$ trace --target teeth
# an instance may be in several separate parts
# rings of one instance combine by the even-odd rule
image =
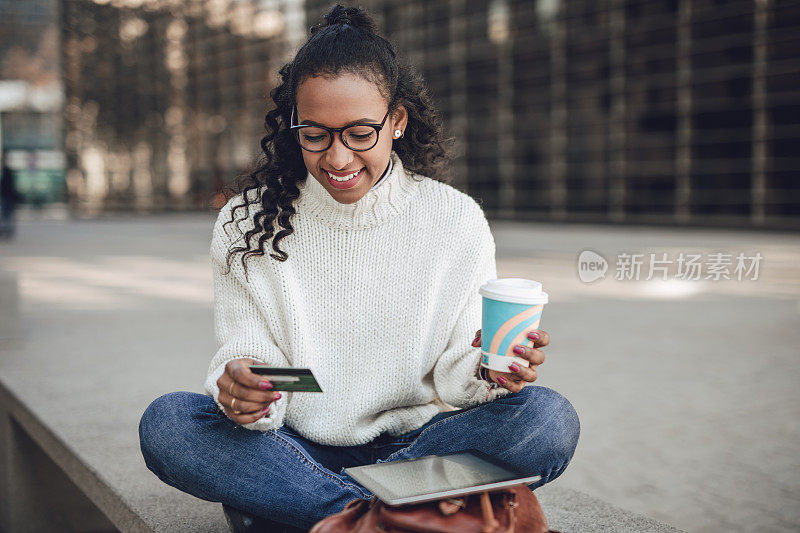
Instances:
[[[356,176],[360,171],[360,170],[350,174],[342,177],[336,176],[326,171],[325,171],[328,175],[331,178],[336,181],[340,182],[344,182],[349,180]]]

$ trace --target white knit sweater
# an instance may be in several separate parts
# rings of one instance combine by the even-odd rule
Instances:
[[[240,230],[228,223],[232,207],[241,204],[241,197],[234,197],[222,208],[214,228],[211,246],[215,301],[214,316],[218,350],[211,362],[204,388],[218,403],[217,381],[229,360],[248,356],[272,366],[311,367],[324,393],[285,393],[273,406],[268,416],[242,427],[260,431],[275,429],[286,423],[304,437],[324,445],[351,446],[367,443],[385,432],[396,436],[419,428],[448,404],[459,408],[473,406],[509,393],[506,388],[493,389],[477,376],[481,351],[470,344],[481,325],[481,299],[477,289],[487,280],[496,278],[494,241],[482,209],[471,197],[444,183],[407,172],[394,151],[389,172],[355,204],[340,204],[309,174],[302,185],[292,222],[295,231],[278,244],[289,256],[284,263],[270,257],[271,241],[267,241],[266,255],[247,258],[249,281],[245,280],[240,253],[234,256],[230,275],[222,274],[229,244],[241,245],[243,233],[254,226],[250,217],[244,218],[244,209],[235,210]]]

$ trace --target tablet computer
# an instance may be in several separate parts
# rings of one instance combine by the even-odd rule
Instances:
[[[345,468],[345,472],[388,505],[400,505],[430,501],[448,497],[460,496],[513,485],[534,483],[542,478],[538,475],[528,475],[507,464],[477,450],[466,451],[440,455],[432,455],[414,459],[388,462]]]

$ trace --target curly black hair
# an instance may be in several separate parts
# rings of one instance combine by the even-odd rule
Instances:
[[[265,133],[260,142],[262,151],[252,170],[238,177],[234,186],[228,188],[226,196],[230,197],[241,194],[244,203],[232,207],[230,220],[224,225],[233,223],[237,210],[244,209],[244,216],[236,223],[251,217],[254,227],[244,234],[245,245],[228,249],[227,264],[229,272],[233,254],[243,252],[242,263],[247,276],[246,259],[252,255],[264,256],[265,241],[273,237],[271,258],[284,262],[289,255],[277,247],[279,241],[294,232],[290,219],[296,213],[293,203],[300,195],[298,184],[307,179],[307,172],[299,146],[289,128],[290,118],[299,84],[307,78],[321,75],[335,77],[343,73],[352,73],[364,77],[375,84],[388,102],[391,114],[402,104],[408,112],[408,120],[403,137],[393,140],[393,148],[405,168],[412,173],[449,183],[449,146],[453,140],[444,138],[440,121],[425,83],[412,66],[398,59],[391,43],[378,34],[376,25],[363,9],[336,4],[324,17],[325,21],[310,28],[310,35],[292,60],[280,68],[281,83],[269,93],[276,106],[265,114]]]

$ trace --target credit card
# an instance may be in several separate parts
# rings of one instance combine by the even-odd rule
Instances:
[[[265,365],[248,365],[252,372],[257,374],[270,381],[273,385],[273,390],[283,391],[306,392],[323,392],[311,370],[307,368],[273,367]]]

